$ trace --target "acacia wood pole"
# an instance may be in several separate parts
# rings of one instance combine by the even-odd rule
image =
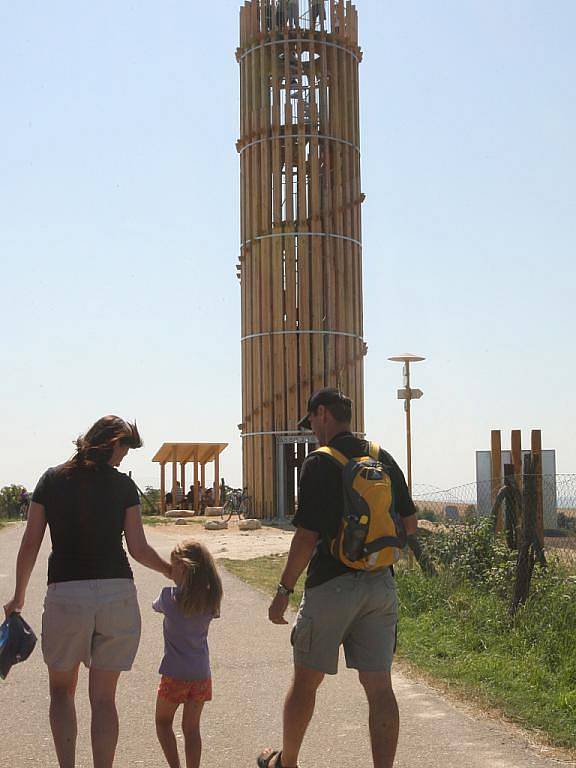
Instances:
[[[172,507],[174,510],[176,503],[177,474],[178,465],[177,458],[177,449],[174,445],[172,452]]]
[[[491,503],[494,504],[497,494],[503,483],[502,472],[501,449],[501,430],[491,430]],[[499,533],[502,529],[502,516],[499,512],[496,529]]]
[[[165,464],[163,461],[160,465],[160,506],[161,512],[164,516],[166,512],[166,501],[165,497],[166,493],[165,478]]]
[[[220,506],[220,457],[218,452],[214,460],[214,490],[215,506]]]
[[[531,450],[533,462],[533,471],[535,476],[535,480],[534,484],[536,497],[535,501],[536,517],[536,532],[541,546],[544,547],[544,526],[543,503],[543,488],[542,465],[542,445],[541,430],[531,430]]]
[[[240,278],[241,282],[243,483],[252,498],[255,517],[271,516],[276,513],[277,437],[296,435],[297,423],[314,388],[337,385],[354,399],[353,429],[362,433],[364,429],[361,223],[358,68],[363,54],[358,46],[356,8],[343,0],[327,0],[320,9],[306,0],[298,2],[298,24],[290,22],[277,1],[245,0],[240,12],[240,45],[236,53],[240,68],[240,137],[236,145],[240,154],[241,229]]]
[[[514,475],[516,486],[521,492],[522,486],[522,459],[521,436],[521,430],[511,430],[511,449],[512,463],[514,467]]]
[[[185,508],[186,496],[186,462],[184,461],[180,463],[180,480],[183,496],[182,500]]]
[[[205,475],[206,473],[205,463],[201,463],[200,468],[200,486],[204,493],[206,486],[206,479]]]
[[[198,462],[195,457],[193,467],[194,465],[193,478],[194,476],[193,498],[193,502],[194,510],[196,513],[199,509],[199,504],[198,481]]]

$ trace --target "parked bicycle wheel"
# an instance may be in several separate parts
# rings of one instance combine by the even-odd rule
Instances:
[[[235,513],[236,511],[236,506],[234,497],[231,493],[227,499],[223,507],[222,508],[221,517],[225,522],[229,522]]]
[[[243,496],[240,504],[239,515],[245,519],[248,519],[252,517],[252,501],[250,496],[247,495]]]

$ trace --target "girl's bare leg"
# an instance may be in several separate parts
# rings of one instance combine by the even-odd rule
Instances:
[[[179,759],[177,743],[173,728],[173,722],[176,711],[179,705],[171,702],[161,697],[157,697],[155,718],[156,722],[156,731],[158,739],[168,764],[172,768],[181,768],[181,764]]]
[[[185,741],[186,763],[186,768],[199,768],[201,758],[202,746],[200,730],[200,720],[204,702],[190,700],[184,704],[182,727]]]

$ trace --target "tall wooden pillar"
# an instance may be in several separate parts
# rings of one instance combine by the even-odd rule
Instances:
[[[543,489],[542,466],[542,445],[541,430],[531,430],[531,450],[533,462],[533,470],[535,475],[536,505],[536,530],[541,546],[544,546],[544,528],[543,505]]]
[[[358,16],[355,6],[347,0],[291,0],[291,15],[284,13],[286,0],[245,0],[240,12],[240,46],[236,54],[240,67],[241,136],[237,144],[241,169],[241,245],[240,264],[242,328],[242,423],[244,484],[252,498],[255,516],[266,517],[276,514],[277,457],[276,440],[297,435],[297,423],[313,390],[325,386],[337,386],[354,400],[353,430],[364,432],[363,359],[366,350],[363,335],[361,206],[363,199],[360,169],[359,70],[362,54],[358,44]]]
[[[194,511],[198,512],[199,508],[199,504],[198,483],[198,462],[195,458],[194,463]]]
[[[511,435],[511,447],[512,463],[514,467],[514,475],[517,488],[521,491],[522,485],[522,460],[521,437],[521,430],[512,430]]]
[[[500,430],[491,430],[491,503],[494,504],[497,494],[503,483],[502,470],[501,445],[501,434]],[[496,530],[502,531],[502,515],[500,514],[497,521]]]
[[[185,501],[186,493],[186,462],[181,462],[180,467],[180,481],[183,494],[183,501]]]
[[[166,513],[166,500],[165,469],[165,463],[161,463],[160,468],[160,505],[161,513],[164,514]]]
[[[175,510],[177,500],[176,496],[177,480],[177,470],[178,466],[177,457],[177,449],[175,448],[173,449],[172,464],[172,506]]]
[[[220,506],[220,479],[219,456],[218,452],[214,460],[214,492],[215,506]]]

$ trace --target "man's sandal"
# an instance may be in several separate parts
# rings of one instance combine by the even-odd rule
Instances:
[[[270,754],[266,755],[267,750],[266,750],[260,754],[257,759],[257,764],[258,768],[270,768],[270,764],[273,758],[277,756],[277,760],[273,768],[283,768],[281,760],[281,751],[272,751]]]

